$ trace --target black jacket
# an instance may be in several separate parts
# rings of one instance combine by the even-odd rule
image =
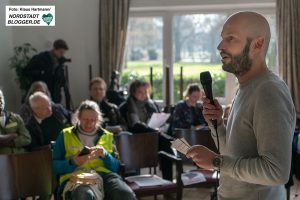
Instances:
[[[28,122],[27,121],[26,127],[30,133],[32,140],[31,144],[27,147],[30,151],[33,148],[39,147],[41,146],[50,144],[51,141],[47,141],[44,134],[40,124],[38,122],[34,116],[33,114]],[[71,124],[71,113],[69,112],[60,105],[58,104],[52,104],[52,116],[50,117],[53,117],[60,123],[61,127],[65,128],[70,126]],[[54,133],[54,137],[56,140],[56,138],[62,130],[58,130]]]
[[[132,115],[138,116],[138,111],[134,107],[137,101],[136,102],[135,98],[129,96],[126,101],[121,104],[119,108],[120,112],[122,116],[125,120],[128,126],[128,130],[133,133],[135,133],[156,132],[157,131],[147,126],[146,121],[141,120],[140,118],[138,119],[133,119]],[[156,112],[156,114],[160,112],[159,108],[155,102],[149,99],[144,102],[143,110],[147,115],[147,121],[150,119],[152,114]]]
[[[64,72],[63,65],[60,65],[59,62],[51,52],[47,51],[38,54],[32,57],[27,66],[24,68],[23,73],[26,78],[32,83],[36,81],[41,81],[45,82],[48,87],[49,91],[50,91],[52,100],[56,103],[60,103],[61,99],[61,88],[65,83],[65,77]]]

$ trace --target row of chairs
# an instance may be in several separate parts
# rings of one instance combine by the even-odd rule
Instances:
[[[217,180],[211,171],[199,169],[195,167],[191,172],[195,172],[203,174],[207,180],[203,182],[196,182],[185,184],[182,180],[181,175],[185,172],[182,164],[190,162],[189,160],[163,152],[158,152],[158,133],[145,133],[132,135],[122,134],[115,137],[116,143],[120,154],[121,164],[122,162],[120,173],[125,181],[130,179],[125,176],[127,171],[138,170],[144,168],[149,168],[149,174],[156,175],[159,159],[163,157],[174,162],[176,166],[176,182],[166,181],[162,184],[153,185],[149,187],[140,187],[134,182],[127,181],[128,185],[131,187],[138,197],[151,196],[155,196],[161,194],[166,194],[175,193],[177,200],[182,199],[182,189],[186,187],[214,187]],[[50,146],[46,146],[31,152],[20,153],[12,154],[0,155],[0,174],[1,178],[0,187],[0,199],[17,199],[32,196],[33,200],[37,196],[49,196],[53,193],[54,189],[52,169],[52,154]],[[177,137],[184,137],[191,145],[200,144],[204,145],[216,152],[216,148],[208,130],[178,130],[175,131]],[[150,178],[151,176],[145,176]]]
[[[0,175],[1,179],[0,184],[0,199],[10,200],[29,197],[33,197],[34,200],[36,196],[50,196],[52,192],[52,154],[50,146],[45,146],[30,152],[11,154],[0,154]]]
[[[213,171],[201,169],[194,167],[190,171],[185,171],[183,166],[186,164],[193,165],[192,161],[182,156],[177,156],[171,155],[165,152],[158,152],[158,133],[143,133],[145,134],[127,135],[119,135],[115,137],[118,150],[120,154],[120,158],[123,165],[121,173],[124,177],[126,171],[134,170],[144,168],[149,168],[149,175],[155,175],[159,159],[163,157],[172,161],[175,163],[176,169],[176,182],[172,182],[163,180],[163,184],[159,183],[155,184],[157,180],[153,180],[153,176],[147,176],[141,175],[144,179],[148,177],[149,181],[155,181],[152,186],[146,187],[140,187],[134,182],[126,181],[136,194],[138,198],[141,197],[153,195],[156,197],[156,195],[165,194],[176,193],[176,199],[178,200],[182,199],[182,192],[183,188],[200,187],[211,188],[215,188],[218,182],[216,177],[213,172]],[[177,129],[175,131],[175,137],[179,138],[183,137],[191,145],[201,144],[217,152],[216,147],[210,133],[210,129],[199,130]],[[205,181],[201,180],[197,181],[187,182],[182,179],[183,172],[186,177],[192,177],[198,174],[200,174],[205,177]],[[210,199],[214,199],[213,193]],[[124,180],[131,180],[128,177]]]

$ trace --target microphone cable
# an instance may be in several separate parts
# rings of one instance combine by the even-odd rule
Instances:
[[[218,200],[218,193],[219,179],[220,169],[216,170],[218,169],[213,170],[216,172],[216,179],[217,179],[215,183],[214,190],[215,188],[213,195],[213,200]],[[221,154],[220,153],[220,149],[219,138],[217,127],[217,120],[215,121],[213,121],[213,125],[216,132],[216,135],[213,137],[216,137],[217,141],[217,153]]]

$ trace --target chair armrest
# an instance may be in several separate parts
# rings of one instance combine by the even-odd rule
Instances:
[[[173,162],[175,162],[176,166],[176,181],[177,185],[181,186],[182,184],[181,175],[183,172],[183,166],[182,159],[168,153],[164,151],[159,151],[158,153],[159,157],[167,159]]]
[[[179,162],[183,163],[182,162],[182,159],[171,154],[164,151],[159,151],[158,154],[159,156],[167,159],[172,161],[176,163]]]
[[[123,180],[125,180],[125,164],[120,162],[119,169],[119,173]]]

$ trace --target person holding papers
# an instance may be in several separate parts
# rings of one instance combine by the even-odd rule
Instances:
[[[141,80],[135,80],[130,84],[129,91],[129,95],[127,99],[124,103],[120,105],[120,111],[122,116],[123,116],[127,123],[129,131],[133,133],[142,133],[157,132],[158,130],[152,127],[152,128],[147,125],[153,113],[161,113],[158,107],[153,100],[150,99],[150,95],[151,87],[149,83],[145,81]],[[174,154],[170,146],[170,140],[173,140],[165,134],[161,133],[159,139],[159,150],[165,151],[169,153]],[[162,159],[161,162],[161,167],[163,178],[168,180],[172,180],[172,164],[170,161]]]
[[[159,113],[160,111],[158,107],[153,100],[150,99],[149,95],[151,88],[150,84],[148,82],[140,80],[135,80],[130,84],[129,91],[129,95],[127,99],[124,103],[120,105],[120,110],[121,114],[126,121],[130,132],[135,133],[151,132],[155,132],[155,130],[149,127],[147,124],[151,117],[153,113]]]

